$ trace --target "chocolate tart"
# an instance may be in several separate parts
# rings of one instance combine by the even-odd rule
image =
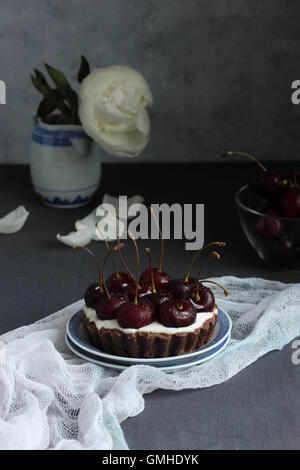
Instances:
[[[211,316],[202,323],[201,327],[195,329],[191,331],[182,331],[169,334],[157,332],[135,330],[134,332],[126,332],[116,328],[97,328],[95,321],[90,320],[84,311],[80,317],[83,327],[88,334],[93,345],[100,350],[107,353],[120,356],[143,358],[154,358],[174,356],[180,355],[198,350],[200,348],[209,342],[211,338],[218,319],[218,310],[216,305],[214,312],[211,312]]]

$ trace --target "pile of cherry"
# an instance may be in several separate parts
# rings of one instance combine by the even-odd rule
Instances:
[[[167,327],[179,328],[188,326],[194,323],[198,312],[214,311],[215,301],[213,292],[202,283],[212,283],[222,288],[227,297],[228,292],[224,287],[213,281],[200,279],[201,272],[210,258],[220,259],[220,255],[216,251],[212,251],[202,262],[197,278],[190,278],[190,271],[199,254],[212,245],[225,246],[225,242],[213,242],[203,247],[195,253],[189,265],[186,275],[183,279],[171,279],[169,275],[162,270],[163,250],[163,240],[161,235],[161,251],[159,267],[153,269],[150,248],[145,249],[149,259],[149,267],[139,277],[139,251],[135,240],[132,234],[128,233],[135,246],[137,258],[137,272],[135,277],[125,263],[122,253],[123,244],[118,240],[118,244],[110,249],[106,242],[108,252],[103,263],[102,270],[94,252],[84,247],[75,246],[74,249],[80,248],[91,255],[96,262],[100,282],[91,284],[84,293],[85,306],[95,309],[97,316],[100,320],[109,320],[116,319],[122,328],[138,329],[156,321]],[[105,267],[110,257],[114,267],[114,272],[105,280]],[[117,251],[122,264],[125,268],[125,272],[120,272],[117,268],[114,257]]]
[[[297,178],[298,171],[294,173],[285,169],[268,169],[252,156],[244,152],[228,151],[223,154],[224,157],[235,155],[240,155],[249,158],[257,163],[258,167],[250,176],[249,186],[245,202],[246,206],[265,215],[258,218],[255,227],[255,233],[265,240],[274,240],[273,251],[280,258],[292,257],[298,254],[300,248],[294,243],[285,239],[284,232],[284,218],[300,218],[300,187]]]

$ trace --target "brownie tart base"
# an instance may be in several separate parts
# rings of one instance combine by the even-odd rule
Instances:
[[[95,322],[89,320],[85,313],[81,313],[80,318],[83,327],[88,334],[93,345],[100,350],[107,353],[120,356],[143,358],[154,358],[175,356],[195,351],[209,342],[211,338],[218,319],[218,314],[214,313],[212,317],[206,320],[201,327],[192,331],[169,334],[154,332],[144,332],[137,330],[133,333],[126,333],[117,329],[97,328]]]

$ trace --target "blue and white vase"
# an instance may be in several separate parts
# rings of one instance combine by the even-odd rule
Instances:
[[[75,208],[89,203],[99,186],[101,174],[101,166],[99,148],[85,133],[81,125],[49,124],[37,120],[33,131],[32,138],[30,161],[31,178],[35,191],[46,205],[58,208]]]

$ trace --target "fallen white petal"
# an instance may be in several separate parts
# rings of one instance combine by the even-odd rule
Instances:
[[[96,232],[97,240],[99,240],[103,241],[104,237],[109,243],[109,241],[113,241],[115,240],[122,235],[125,229],[125,225],[122,221],[111,214],[107,214],[105,218],[105,223],[104,227],[101,227],[101,220],[97,223],[96,228]]]
[[[83,230],[75,231],[70,233],[67,235],[63,235],[57,234],[56,238],[63,243],[67,245],[72,247],[77,245],[80,246],[84,246],[88,244],[92,239],[91,229],[85,229]]]
[[[25,208],[24,206],[18,206],[15,210],[9,213],[0,219],[0,233],[5,234],[11,234],[17,232],[22,229],[28,217],[29,213]]]
[[[105,194],[102,201],[102,205],[107,203],[112,205],[115,209],[116,215],[119,216],[119,198]],[[132,205],[135,204],[143,204],[144,200],[144,198],[138,194],[127,199],[127,209],[129,210]],[[128,217],[128,213],[126,218],[131,218],[133,217]]]
[[[75,222],[75,226],[76,230],[83,230],[87,228],[90,228],[95,227],[96,223],[99,221],[99,217],[96,216],[96,209],[95,209],[85,217],[82,219]]]

